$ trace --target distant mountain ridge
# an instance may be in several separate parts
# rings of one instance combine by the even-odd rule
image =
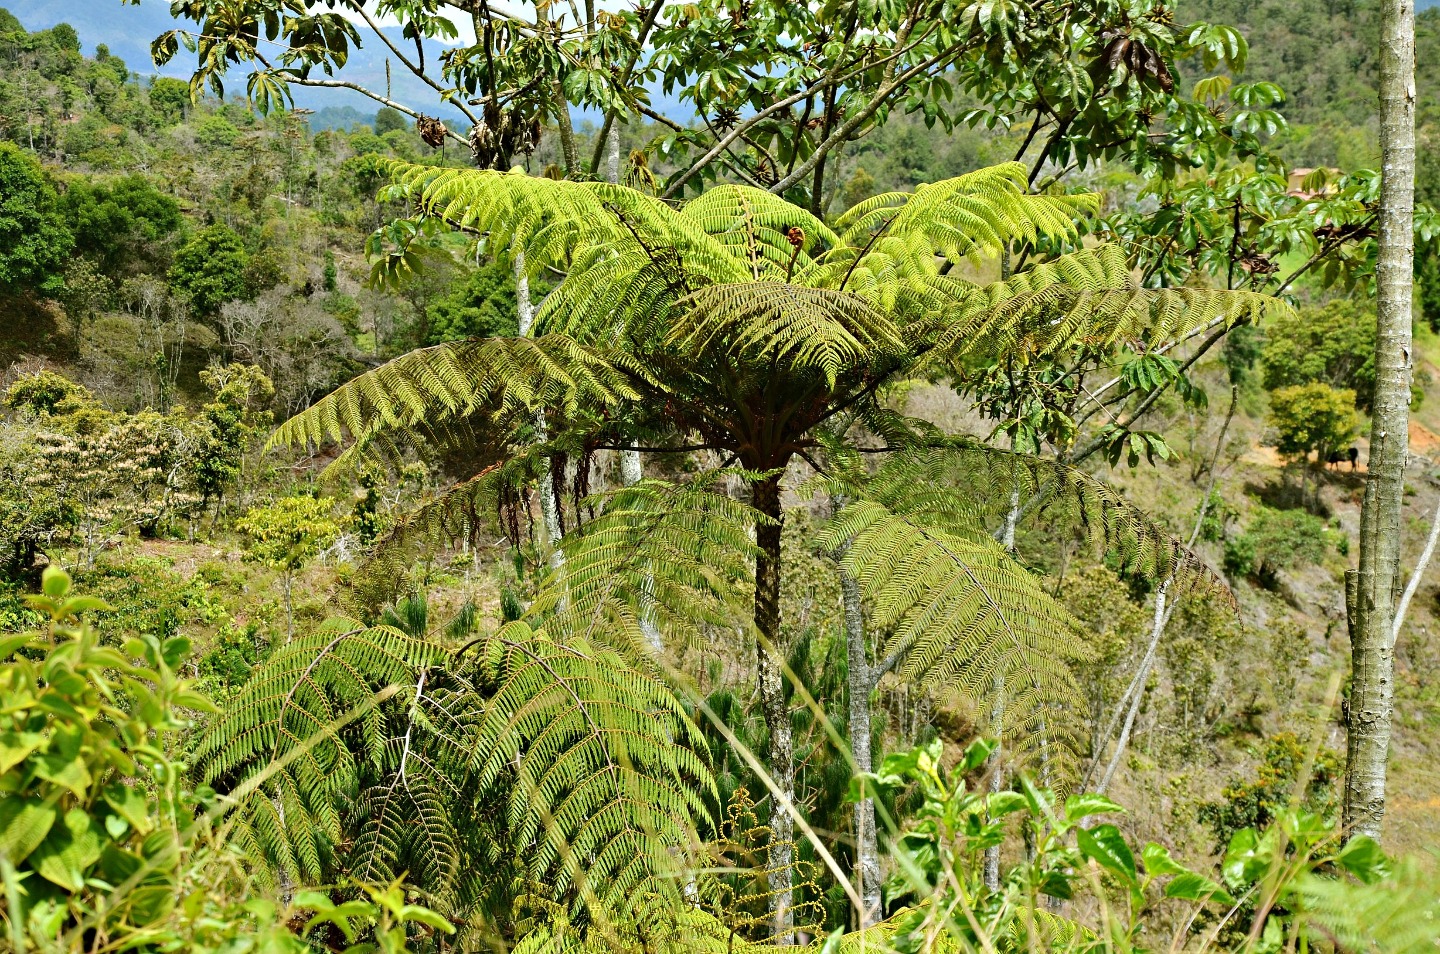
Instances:
[[[85,53],[93,55],[96,45],[103,44],[139,76],[161,75],[189,79],[191,56],[183,48],[165,67],[156,67],[150,57],[150,44],[157,36],[178,26],[195,26],[192,21],[172,19],[167,0],[145,0],[137,5],[126,5],[117,0],[0,0],[0,7],[7,8],[29,30],[47,29],[65,21],[77,29]],[[392,67],[387,81],[385,48],[362,28],[362,46],[353,52],[340,77],[381,93],[389,89],[391,99],[424,112],[434,111],[457,128],[465,128],[464,116],[439,104],[436,92],[397,64]],[[320,112],[349,106],[368,120],[379,106],[374,100],[351,90],[295,87],[291,87],[296,105]],[[693,117],[693,108],[652,89],[652,108],[682,123]],[[227,93],[244,91],[244,70],[234,69],[226,86]],[[317,126],[348,125],[348,119],[332,112],[317,122]],[[427,60],[435,60],[446,47],[432,42],[426,49]],[[574,110],[575,122],[598,118],[585,110]],[[399,27],[385,31],[398,44],[402,39]]]

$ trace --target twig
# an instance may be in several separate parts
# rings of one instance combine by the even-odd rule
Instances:
[[[1392,643],[1398,638],[1410,603],[1417,590],[1422,577],[1433,555],[1437,542],[1440,537],[1440,505],[1437,505],[1429,535],[1423,551],[1414,569],[1395,612],[1392,630]]]

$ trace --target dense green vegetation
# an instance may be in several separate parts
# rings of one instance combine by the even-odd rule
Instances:
[[[436,62],[420,41],[446,39],[446,4],[392,1],[394,68],[424,75],[434,101],[379,103],[366,124],[318,130],[286,98],[376,36],[323,2],[195,2],[178,9],[207,28],[156,46],[197,81],[149,77],[66,25],[34,32],[0,9],[0,871],[4,951],[753,952],[778,943],[834,952],[1422,951],[1436,938],[1434,771],[1440,721],[1440,596],[1419,555],[1436,509],[1440,354],[1440,164],[1422,147],[1406,555],[1390,797],[1382,842],[1341,828],[1349,675],[1346,594],[1376,398],[1377,8],[1373,0],[1270,3],[1011,0],[951,6],[708,2],[597,12],[473,12],[476,44]],[[1419,21],[1420,142],[1440,135],[1440,10]],[[655,113],[635,91],[641,79],[695,108],[689,124]],[[430,119],[446,98],[475,122],[467,131]]]

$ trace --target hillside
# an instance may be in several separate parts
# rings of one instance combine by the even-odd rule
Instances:
[[[394,109],[315,91],[261,116],[239,95],[190,97],[181,59],[157,75],[145,68],[149,38],[172,26],[162,0],[0,0],[0,948],[88,910],[152,919],[168,950],[379,950],[392,954],[762,954],[790,934],[809,954],[1404,954],[1379,942],[1349,945],[1343,914],[1386,926],[1440,900],[1440,566],[1418,578],[1397,650],[1391,792],[1381,847],[1366,840],[1342,852],[1339,791],[1351,667],[1345,576],[1355,562],[1377,384],[1372,173],[1375,0],[1177,0],[1175,19],[1232,22],[1250,40],[1242,81],[1275,81],[1288,128],[1215,124],[1208,139],[1166,124],[1243,111],[1222,95],[1194,104],[1200,57],[1148,68],[1140,43],[1103,59],[1116,87],[1170,110],[1111,117],[1133,140],[1050,162],[1027,149],[1080,117],[948,129],[923,109],[878,111],[829,169],[771,194],[733,156],[743,148],[779,179],[781,138],[736,143],[698,177],[696,197],[657,197],[665,176],[687,167],[673,120],[625,126],[620,171],[604,182],[567,157],[560,130],[536,119],[480,160]],[[1440,513],[1440,241],[1421,246],[1414,339],[1415,367],[1400,580],[1404,586]],[[1420,135],[1440,144],[1440,0],[1421,3]],[[159,873],[131,907],[97,905],[151,858]],[[149,922],[77,943],[147,951]],[[385,84],[385,57],[363,49],[344,70],[356,82]],[[1421,150],[1420,200],[1440,203],[1440,150]],[[1304,891],[1332,890],[1341,915],[1308,910]],[[393,93],[434,105],[434,92],[396,74]],[[56,597],[66,587],[105,602],[79,604],[83,625]],[[753,9],[721,11],[715,49]],[[594,125],[579,123],[573,152],[598,154]],[[31,846],[15,820],[56,818]],[[800,135],[835,118],[786,113]],[[1154,160],[1151,140],[1172,136],[1186,148]],[[1337,169],[1301,183],[1288,167]]]

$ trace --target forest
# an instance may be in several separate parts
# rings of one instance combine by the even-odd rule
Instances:
[[[42,27],[0,7],[0,952],[754,954],[779,945],[825,954],[1421,954],[1440,938],[1440,381],[1440,7],[1400,0],[720,0],[490,4],[489,0],[177,0],[147,62],[126,62],[86,28],[85,0],[68,23]],[[361,96],[370,112],[334,128],[296,97]],[[346,67],[360,48],[386,63],[378,85]]]

